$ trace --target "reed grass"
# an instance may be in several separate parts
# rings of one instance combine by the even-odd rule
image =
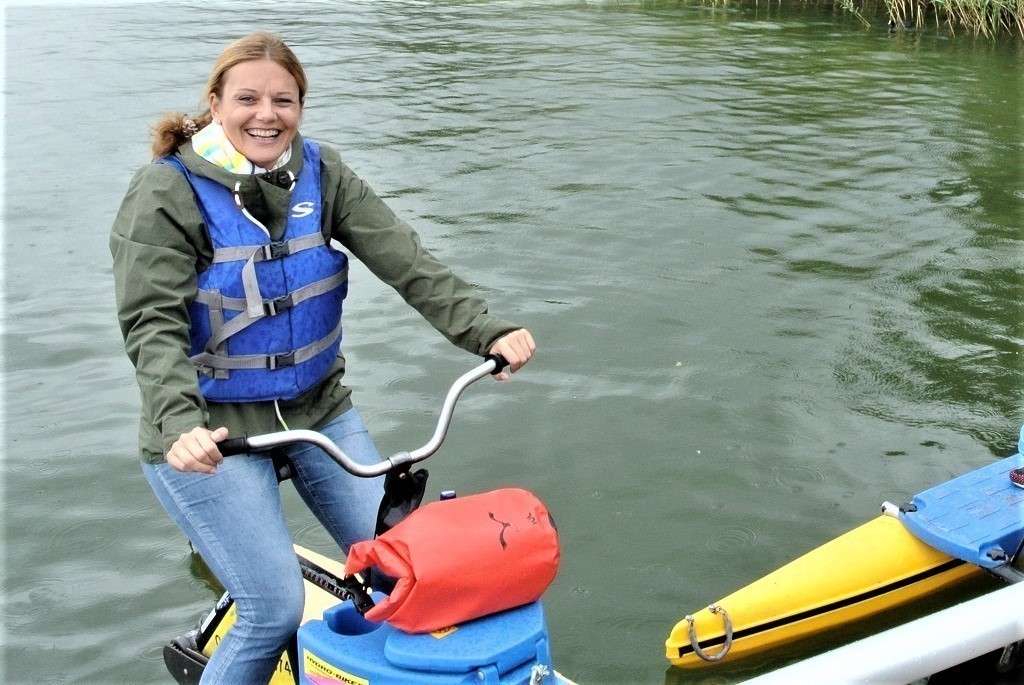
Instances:
[[[1024,0],[884,0],[892,26],[921,28],[933,21],[938,26],[945,25],[953,34],[960,31],[987,37],[1008,33],[1024,37]],[[843,4],[853,0],[842,0]]]
[[[890,27],[902,29],[911,28],[922,28],[933,23],[938,27],[945,27],[952,34],[963,33],[992,38],[1002,35],[1014,35],[1024,38],[1024,0],[801,0],[806,3],[831,4],[851,13],[867,25],[871,23],[869,19],[886,13]]]

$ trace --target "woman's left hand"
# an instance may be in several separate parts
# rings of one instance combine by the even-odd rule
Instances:
[[[494,376],[496,380],[503,381],[510,379],[510,374],[515,372],[530,360],[536,349],[536,345],[532,336],[526,329],[519,329],[507,334],[497,340],[489,350],[489,354],[498,354],[505,358],[509,364],[506,370]]]

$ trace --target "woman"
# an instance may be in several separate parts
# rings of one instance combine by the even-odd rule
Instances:
[[[347,289],[347,256],[329,244],[333,238],[395,290],[454,344],[475,354],[501,353],[514,373],[536,350],[530,332],[490,314],[483,299],[421,246],[419,239],[341,160],[336,150],[303,139],[298,132],[307,84],[301,64],[283,41],[261,32],[228,45],[215,64],[203,100],[209,109],[193,121],[180,114],[166,116],[154,129],[154,162],[137,171],[113,225],[111,239],[119,320],[141,391],[140,451],[145,476],[164,507],[235,599],[239,618],[208,664],[201,682],[265,683],[301,617],[304,587],[282,512],[273,464],[263,456],[223,459],[216,445],[230,435],[258,434],[286,427],[319,429],[361,464],[378,462],[379,456],[341,380],[346,366],[340,351],[342,302]],[[372,537],[382,480],[351,477],[318,448],[306,445],[289,450],[297,491],[345,553],[354,541]]]

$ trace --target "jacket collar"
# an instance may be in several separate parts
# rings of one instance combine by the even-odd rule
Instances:
[[[189,170],[196,174],[213,180],[229,188],[233,188],[237,182],[241,182],[244,187],[259,181],[278,187],[287,189],[292,181],[288,176],[289,171],[296,177],[301,173],[303,166],[303,155],[302,150],[303,140],[300,134],[296,133],[291,145],[291,155],[289,161],[284,165],[275,170],[261,174],[236,174],[206,160],[193,150],[191,144],[187,142],[178,148],[176,154]]]

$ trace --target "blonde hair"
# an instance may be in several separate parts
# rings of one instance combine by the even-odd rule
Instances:
[[[303,104],[308,84],[302,65],[294,53],[281,39],[270,33],[260,32],[238,39],[226,47],[215,63],[200,102],[204,110],[194,118],[182,113],[171,113],[164,116],[152,129],[153,142],[152,151],[154,159],[168,155],[191,138],[194,133],[211,123],[212,117],[209,108],[210,95],[221,97],[227,72],[239,63],[264,59],[273,61],[289,72],[298,84],[300,105]]]

